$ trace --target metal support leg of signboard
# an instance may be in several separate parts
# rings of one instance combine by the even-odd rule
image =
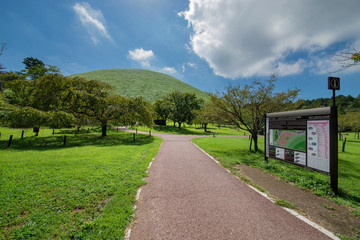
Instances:
[[[265,125],[264,140],[264,159],[266,163],[268,163],[267,150],[267,136],[268,138],[267,133],[268,129],[267,128],[267,116],[265,113],[265,120],[264,127]]]
[[[337,130],[338,126],[337,111],[337,106],[333,106],[331,107],[330,116],[330,181],[331,187],[336,196],[338,193],[338,145]]]

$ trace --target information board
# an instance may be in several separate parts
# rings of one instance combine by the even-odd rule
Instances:
[[[312,169],[326,174],[330,174],[330,108],[316,108],[314,109],[274,113],[266,114],[266,134],[265,149],[266,157],[277,159],[283,161],[303,167]]]

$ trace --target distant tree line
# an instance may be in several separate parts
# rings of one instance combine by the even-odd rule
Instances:
[[[335,100],[338,107],[338,112],[339,114],[338,119],[339,133],[348,131],[357,132],[359,137],[360,127],[360,94],[355,98],[349,95],[348,96],[340,95],[336,96]],[[297,103],[300,109],[304,109],[322,107],[327,107],[332,106],[332,98],[318,98],[311,100],[299,100]]]
[[[347,96],[341,95],[336,96],[335,101],[336,99],[336,105],[338,106],[338,110],[339,114],[344,114],[348,112],[355,111],[360,111],[360,94],[355,98],[350,95]],[[309,100],[299,100],[298,103],[299,109],[305,109],[321,107],[327,107],[332,106],[332,98],[315,98],[317,99]]]

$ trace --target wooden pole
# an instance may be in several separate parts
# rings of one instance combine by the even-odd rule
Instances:
[[[343,142],[342,148],[342,152],[346,152],[345,151],[346,137],[345,140]]]
[[[9,148],[11,145],[13,137],[13,135],[10,135],[10,136],[7,148]]]
[[[21,139],[25,138],[24,137],[24,130],[22,130]]]
[[[64,134],[63,146],[67,145],[66,144],[66,140],[67,136],[65,135]]]

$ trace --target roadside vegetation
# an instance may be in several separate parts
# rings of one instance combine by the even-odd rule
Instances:
[[[137,130],[140,132],[148,132],[150,131],[154,133],[174,134],[189,135],[210,135],[212,136],[215,132],[215,136],[222,135],[234,135],[249,136],[249,133],[234,126],[225,125],[217,126],[213,124],[209,124],[207,128],[207,133],[201,125],[190,124],[192,125],[186,124],[180,129],[172,123],[168,122],[168,125],[164,126],[155,126],[151,128],[144,126],[133,126],[129,128],[133,130]]]
[[[90,134],[85,128],[78,132],[76,128],[68,129],[58,129],[52,134],[53,129],[41,129],[37,138],[31,130],[25,130],[24,139],[21,139],[21,129],[0,128],[1,135],[0,144],[0,239],[119,239],[123,238],[125,229],[132,219],[134,211],[133,206],[138,187],[145,184],[146,170],[151,160],[156,154],[161,142],[159,138],[147,135],[138,135],[133,143],[132,134],[110,130],[107,137],[101,137],[101,128],[90,128]],[[14,136],[11,147],[6,149],[10,134]],[[62,146],[65,133],[68,137],[66,145]]]
[[[192,141],[205,151],[216,158],[224,167],[230,170],[237,175],[236,165],[243,164],[258,168],[264,171],[269,172],[279,177],[283,180],[288,182],[292,182],[296,185],[301,188],[312,190],[314,194],[331,199],[337,203],[353,207],[356,215],[360,218],[360,186],[359,182],[360,176],[360,142],[353,132],[347,136],[346,151],[342,152],[341,146],[343,141],[339,141],[339,196],[334,196],[330,186],[330,177],[319,173],[273,159],[269,159],[269,163],[267,165],[264,160],[263,147],[264,147],[263,138],[259,138],[259,152],[257,153],[248,150],[249,139],[244,137],[232,138],[197,138]]]

